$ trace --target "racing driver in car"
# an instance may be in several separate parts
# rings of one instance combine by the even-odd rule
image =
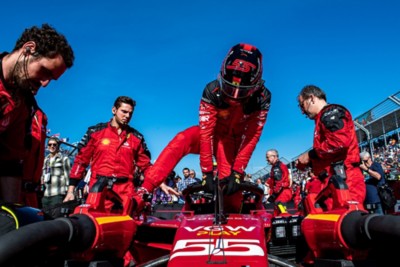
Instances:
[[[217,161],[218,177],[223,185],[224,194],[234,201],[234,194],[239,189],[239,185],[243,179],[245,170],[262,133],[270,107],[271,93],[264,85],[262,78],[262,55],[258,48],[249,44],[240,43],[232,47],[223,61],[220,72],[217,78],[206,85],[201,98],[199,112],[199,125],[190,127],[176,135],[158,157],[149,173],[150,179],[145,179],[143,186],[150,192],[164,181],[170,172],[183,157],[189,153],[200,154],[200,165],[203,176],[202,184],[205,192],[213,192],[215,181],[213,160]]]

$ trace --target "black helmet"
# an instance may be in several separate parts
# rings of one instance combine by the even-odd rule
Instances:
[[[262,87],[263,82],[261,78],[262,74],[262,54],[256,47],[249,44],[238,44],[233,46],[225,58],[223,62],[218,80],[220,84],[221,89],[224,94],[233,99],[239,99],[247,98],[260,88]]]

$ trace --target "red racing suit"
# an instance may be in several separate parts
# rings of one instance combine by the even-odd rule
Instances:
[[[347,178],[346,182],[348,186],[350,195],[353,201],[357,201],[362,204],[366,194],[366,189],[363,175],[359,167],[360,160],[358,143],[356,135],[354,123],[350,112],[343,106],[335,104],[331,104],[326,106],[319,112],[315,118],[315,124],[313,149],[309,151],[309,155],[314,173],[318,175],[326,171],[329,177],[334,174],[331,163],[343,161]],[[329,179],[325,179],[324,186],[325,186]]]
[[[150,192],[162,182],[175,167],[178,162],[186,155],[190,153],[196,154],[200,154],[200,162],[202,173],[212,172],[214,168],[213,163],[213,156],[215,156],[217,162],[219,179],[222,179],[230,175],[232,170],[243,173],[247,165],[259,139],[266,121],[267,115],[270,107],[271,95],[270,91],[264,87],[251,96],[244,102],[235,105],[231,105],[226,102],[220,89],[218,81],[214,80],[205,87],[200,104],[199,117],[199,126],[193,126],[177,134],[169,143],[160,154],[155,162],[149,175],[150,179],[145,179],[143,185]]]
[[[243,174],[262,133],[270,106],[271,94],[269,90],[264,87],[240,105],[230,105],[225,102],[221,94],[218,81],[215,80],[207,85],[203,93],[200,105],[199,121],[200,131],[200,165],[202,173],[213,172],[213,154],[217,162],[219,177],[222,178],[229,176],[232,170],[237,172]]]
[[[270,194],[275,196],[275,203],[280,202],[284,203],[289,202],[292,198],[292,190],[290,186],[290,182],[289,173],[288,167],[280,161],[278,161],[271,167],[270,176],[267,182],[270,188]]]
[[[48,120],[46,115],[39,107],[35,113],[32,119],[31,132],[31,149],[28,154],[24,162],[23,173],[23,180],[24,186],[22,194],[22,202],[29,206],[39,208],[38,198],[37,193],[35,190],[39,184],[42,173],[42,170],[44,162],[45,152],[46,130]]]
[[[321,190],[322,189],[321,186],[322,186],[321,181],[317,178],[319,177],[314,176],[309,179],[311,180],[308,180],[305,186],[305,190],[307,193],[307,194],[311,193],[318,194]]]
[[[26,156],[27,152],[30,148],[27,145],[25,138],[30,128],[31,119],[33,115],[34,111],[33,103],[29,103],[34,101],[34,95],[29,95],[25,96],[21,94],[17,96],[12,96],[13,92],[17,92],[17,90],[12,91],[8,88],[10,87],[5,81],[3,76],[2,61],[1,59],[7,54],[4,53],[0,55],[0,176],[22,176],[23,161]]]
[[[79,151],[74,161],[70,174],[70,185],[76,186],[83,177],[86,169],[90,163],[91,175],[89,185],[90,189],[96,183],[97,177],[102,176],[116,179],[112,189],[122,198],[125,212],[128,211],[130,201],[135,194],[134,189],[133,178],[136,165],[146,176],[151,164],[151,156],[144,139],[143,135],[133,128],[128,126],[119,134],[116,128],[111,126],[110,122],[106,123],[100,123],[89,128],[80,142],[78,146]],[[105,207],[110,208],[111,203],[107,203]]]
[[[295,208],[298,209],[300,204],[302,200],[302,195],[301,188],[300,184],[294,183],[293,182],[292,189],[292,193],[293,197],[292,197],[294,204]]]

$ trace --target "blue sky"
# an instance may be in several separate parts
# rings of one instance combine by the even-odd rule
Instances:
[[[272,103],[264,131],[247,169],[251,174],[266,166],[265,153],[269,148],[276,148],[289,161],[312,146],[314,122],[302,116],[297,106],[296,98],[303,85],[314,84],[326,91],[329,103],[339,103],[349,108],[354,118],[400,90],[400,2],[385,0],[339,0],[335,1],[305,0],[274,1],[270,0],[244,1],[233,0],[171,1],[74,1],[33,1],[7,1],[1,5],[3,26],[0,30],[0,51],[11,51],[24,28],[49,23],[66,36],[74,50],[76,58],[74,66],[57,81],[53,81],[47,88],[42,88],[37,97],[39,104],[48,116],[50,129],[73,142],[81,139],[88,126],[111,119],[112,103],[118,95],[128,95],[138,101],[131,124],[144,135],[154,160],[175,134],[198,122],[198,108],[204,85],[217,77],[222,60],[231,46],[245,41],[256,46],[263,52],[265,85],[272,91]],[[199,173],[198,155],[190,155],[183,159],[175,169],[179,175],[183,167],[193,168]]]

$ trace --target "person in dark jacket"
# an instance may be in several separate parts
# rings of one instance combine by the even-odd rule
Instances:
[[[364,174],[365,180],[366,193],[366,197],[364,202],[364,206],[369,210],[377,214],[384,214],[384,212],[378,192],[378,187],[386,183],[385,178],[385,174],[381,164],[372,160],[371,156],[368,151],[364,151],[360,153],[361,162],[360,167]]]

